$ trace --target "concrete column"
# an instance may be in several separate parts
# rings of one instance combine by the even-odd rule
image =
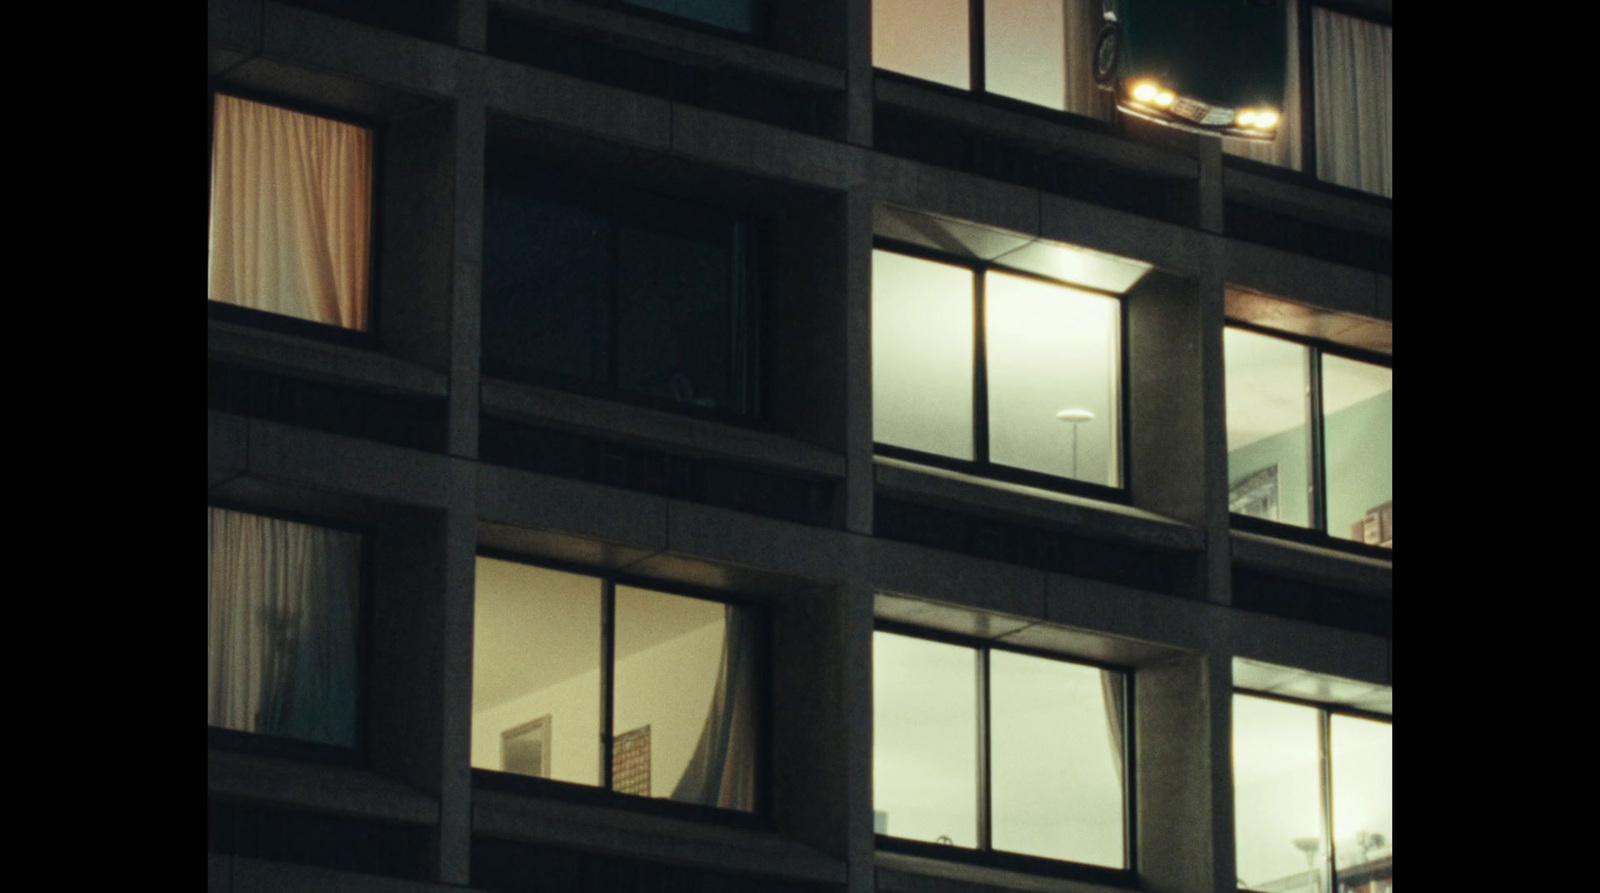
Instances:
[[[483,204],[485,183],[484,164],[487,126],[481,75],[474,59],[458,73],[463,98],[458,100],[452,137],[454,161],[451,186],[454,199],[452,280],[450,314],[450,384],[447,450],[451,455],[475,459],[478,447]]]
[[[854,145],[868,147],[872,146],[873,74],[871,52],[871,14],[872,0],[846,0],[845,32],[847,88],[846,105],[846,141]]]
[[[853,189],[846,197],[846,337],[844,342],[846,377],[845,427],[847,470],[846,493],[846,530],[869,535],[873,527],[873,485],[871,331],[870,326],[873,213],[871,196],[866,189]]]

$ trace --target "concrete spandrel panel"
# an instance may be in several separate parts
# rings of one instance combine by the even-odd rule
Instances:
[[[1266,663],[1252,659],[1235,657],[1233,661],[1233,680],[1236,688],[1275,694],[1318,702],[1343,705],[1392,715],[1392,687]]]
[[[569,563],[604,570],[614,570],[634,564],[654,553],[652,549],[578,536],[550,530],[530,529],[503,524],[480,522],[477,528],[478,547],[514,553],[529,557]]]

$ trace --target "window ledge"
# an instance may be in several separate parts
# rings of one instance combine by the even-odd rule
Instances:
[[[1392,561],[1348,553],[1325,547],[1279,539],[1246,531],[1234,530],[1230,532],[1232,559],[1240,565],[1315,583],[1331,583],[1392,599]]]
[[[1320,188],[1309,181],[1302,183],[1290,182],[1230,164],[1230,158],[1224,164],[1223,179],[1225,195],[1245,203],[1312,219],[1318,222],[1356,229],[1370,234],[1392,239],[1392,202],[1374,194],[1369,200],[1338,194]]]
[[[940,90],[928,89],[890,77],[879,77],[873,79],[876,102],[951,122],[976,127],[1000,137],[1016,139],[1047,152],[1059,152],[1162,177],[1194,181],[1199,175],[1198,159],[1126,139],[1049,121],[1032,115],[988,106],[975,97],[944,95]]]
[[[1126,893],[1127,888],[1086,881],[1032,875],[1001,869],[879,850],[876,854],[877,874],[876,889],[882,893],[988,893],[996,888],[1051,893]]]
[[[1023,485],[989,479],[878,455],[874,457],[875,485],[890,493],[937,502],[951,508],[987,510],[1008,517],[1039,521],[1098,536],[1109,536],[1162,548],[1196,551],[1204,548],[1205,536],[1201,530],[1146,510]]]
[[[473,824],[475,833],[508,839],[609,852],[647,859],[665,859],[708,867],[738,870],[825,884],[843,884],[848,878],[844,862],[776,834],[700,823],[668,817],[535,798],[491,790],[474,790]]]
[[[843,70],[741,41],[680,27],[592,4],[565,0],[495,0],[506,8],[560,22],[604,31],[614,36],[619,44],[689,64],[711,63],[731,66],[808,85],[839,91],[846,89],[846,77]]]
[[[482,408],[507,419],[590,435],[653,446],[678,447],[700,455],[728,459],[824,477],[842,478],[847,470],[844,456],[778,435],[647,408],[533,386],[486,378],[481,383]]]
[[[407,395],[442,398],[448,395],[448,383],[445,375],[381,353],[275,332],[265,331],[239,324],[213,320],[208,323],[208,351],[211,359],[227,361],[254,368],[337,384],[353,384]]]
[[[213,750],[208,753],[208,787],[211,794],[304,807],[332,813],[417,824],[431,824],[438,822],[439,804],[437,800],[410,787],[363,769],[302,763],[256,755]]]

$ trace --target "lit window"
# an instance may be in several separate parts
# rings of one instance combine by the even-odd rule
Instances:
[[[208,299],[213,301],[348,329],[367,330],[373,153],[372,132],[365,128],[220,94],[215,95],[208,264]]]
[[[874,439],[884,454],[1038,483],[1065,478],[1112,489],[1121,486],[1121,303],[1113,295],[1013,272],[922,258],[879,249],[873,255],[872,322]]]
[[[1329,536],[1392,549],[1392,367],[1332,354],[1319,347],[1230,326],[1225,331],[1230,510],[1234,515],[1325,531]]]
[[[213,727],[348,747],[356,745],[357,707],[357,615],[361,575],[361,538],[356,534],[209,506],[208,547],[208,724]]]
[[[1095,116],[1099,104],[1093,74],[1094,41],[1102,24],[1100,0],[1010,0],[985,3],[980,21],[973,22],[968,0],[873,0],[873,64],[878,68],[965,90],[973,89],[1054,109]],[[979,42],[983,47],[982,72],[974,65],[970,27],[975,24],[980,30]]]
[[[1312,893],[1329,889],[1345,893],[1389,893],[1392,888],[1392,723],[1378,719],[1345,714],[1310,705],[1238,694],[1233,699],[1233,766],[1235,790],[1236,872],[1240,889],[1281,893]]]
[[[722,414],[752,415],[757,412],[754,303],[755,240],[750,222],[725,211],[518,164],[502,164],[492,155],[485,211],[482,330],[485,368],[489,374],[605,393],[619,392],[668,406],[696,408]]]
[[[1321,180],[1392,197],[1392,31],[1391,27],[1314,7],[1311,31],[1313,69],[1315,78],[1314,113],[1317,175]]]
[[[877,832],[885,837],[985,852],[1067,861],[1119,870],[1127,868],[1125,674],[1061,660],[987,647],[982,643],[961,644],[880,631],[873,638],[874,734],[873,799]],[[937,854],[913,843],[910,850]]]
[[[605,579],[480,556],[477,564],[473,672],[472,765],[476,768],[609,789],[613,791],[748,812],[756,810],[758,615],[748,608],[617,584]]]

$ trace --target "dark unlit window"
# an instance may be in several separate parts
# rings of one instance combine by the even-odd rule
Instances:
[[[756,808],[757,722],[757,617],[750,608],[612,583],[607,579],[485,557],[478,558],[475,608],[472,765],[477,768],[607,788],[616,792],[749,812]],[[508,749],[505,741],[537,735],[529,746]]]
[[[357,744],[357,617],[361,575],[361,539],[358,534],[279,519],[210,507],[208,533],[208,724],[213,727],[347,747]]]
[[[754,237],[751,224],[730,212],[545,171],[509,171],[492,165],[484,217],[483,352],[489,374],[638,396],[655,402],[744,415],[755,413]]]
[[[628,5],[657,11],[720,28],[745,34],[755,33],[760,25],[759,19],[763,6],[761,0],[622,0]]]

